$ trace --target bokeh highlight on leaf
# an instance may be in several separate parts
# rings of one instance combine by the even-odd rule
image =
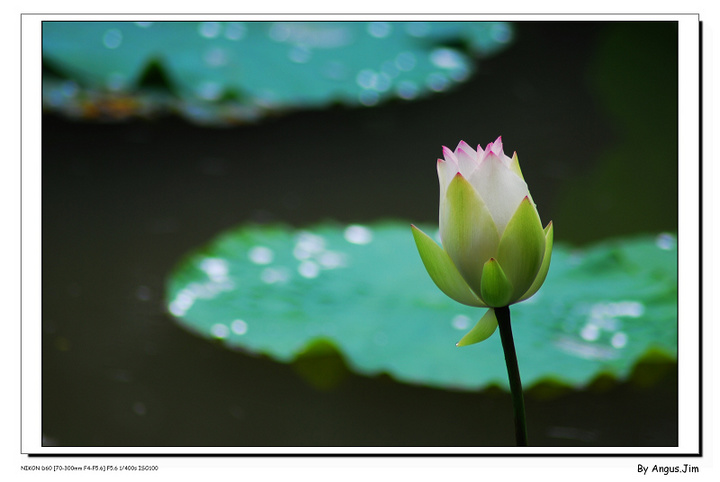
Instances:
[[[80,117],[107,117],[148,116],[171,111],[199,123],[249,122],[269,114],[300,108],[321,108],[336,104],[352,106],[373,106],[390,99],[410,100],[447,90],[469,78],[477,68],[477,59],[493,54],[510,44],[513,35],[511,25],[501,22],[44,22],[43,27],[43,57],[44,67],[43,102],[46,109]]]
[[[408,231],[408,223],[386,222],[362,226],[325,224],[298,230],[279,226],[243,226],[227,232],[179,262],[167,284],[168,309],[181,326],[207,339],[218,340],[230,348],[267,356],[288,364],[320,343],[334,346],[352,371],[367,376],[387,373],[399,381],[448,389],[473,390],[494,386],[506,387],[507,380],[500,341],[495,334],[482,344],[458,350],[454,345],[478,320],[486,310],[460,305],[440,292],[426,273]],[[523,382],[528,389],[542,382],[582,388],[601,375],[625,380],[642,357],[659,354],[673,360],[677,355],[677,248],[675,235],[667,234],[613,239],[579,250],[556,242],[552,267],[542,290],[525,302],[513,307],[513,327]],[[426,233],[437,233],[437,229],[422,225]]]

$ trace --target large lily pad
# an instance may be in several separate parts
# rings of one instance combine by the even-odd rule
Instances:
[[[280,227],[244,226],[223,234],[179,263],[168,283],[168,308],[182,326],[208,339],[220,340],[228,346],[266,355],[282,362],[292,362],[312,346],[335,346],[351,369],[365,376],[386,373],[400,381],[445,388],[473,390],[493,385],[507,387],[506,369],[498,334],[472,347],[458,348],[454,345],[485,312],[453,302],[437,289],[425,271],[414,244],[408,223],[387,223],[364,226],[342,226],[327,224],[301,230]],[[601,375],[626,378],[640,359],[651,353],[673,358],[677,356],[677,249],[674,235],[659,235],[610,240],[579,251],[557,242],[546,283],[534,297],[511,308],[521,374],[526,388],[544,382],[580,388]],[[422,227],[429,234],[434,228]]]
[[[49,73],[44,79],[44,103],[46,108],[76,115],[143,115],[159,110],[174,110],[197,122],[250,121],[267,113],[294,108],[319,108],[334,103],[371,106],[392,98],[411,99],[446,90],[470,77],[476,66],[476,58],[489,55],[505,47],[512,40],[512,31],[508,23],[496,22],[45,22],[43,26],[43,58]]]

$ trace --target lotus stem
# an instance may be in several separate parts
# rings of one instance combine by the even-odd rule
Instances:
[[[518,366],[516,352],[512,332],[509,306],[495,309],[497,319],[506,363],[513,404],[516,440],[517,446],[528,446],[525,411],[521,380]]]

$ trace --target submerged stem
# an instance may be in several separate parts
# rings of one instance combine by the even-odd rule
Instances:
[[[495,308],[495,312],[498,323],[507,369],[513,403],[516,440],[518,446],[528,446],[527,433],[525,412],[521,381],[512,332],[509,305],[501,308]]]

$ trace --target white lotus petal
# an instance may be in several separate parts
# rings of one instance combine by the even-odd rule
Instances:
[[[490,151],[485,159],[470,177],[469,181],[478,193],[488,208],[501,236],[523,198],[529,194],[527,185],[524,180],[511,170],[507,168],[500,158]]]
[[[456,156],[455,156],[454,152],[445,146],[442,147],[443,151],[444,160],[453,162],[456,165],[458,165],[458,161]]]
[[[455,155],[458,161],[459,172],[461,172],[467,179],[475,170],[479,166],[479,162],[476,151],[473,149],[463,141],[461,141],[456,150]]]
[[[496,140],[491,146],[491,150],[495,155],[499,156],[503,155],[503,150],[502,139],[500,135]]]
[[[438,159],[437,164],[437,168],[438,176],[440,187],[441,197],[444,197],[447,187],[454,177],[458,172],[458,168],[457,164]]]

